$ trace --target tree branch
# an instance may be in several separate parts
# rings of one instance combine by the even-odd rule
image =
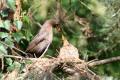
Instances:
[[[99,65],[105,64],[117,61],[120,61],[120,56],[116,56],[118,57],[114,57],[102,60],[92,62],[88,64],[89,67],[93,67]]]
[[[21,6],[21,0],[15,0],[15,4],[16,8],[14,16],[15,21],[16,20],[20,20],[20,16]]]

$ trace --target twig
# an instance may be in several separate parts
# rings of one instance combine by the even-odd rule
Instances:
[[[76,69],[74,69],[70,68],[66,66],[64,66],[63,69],[64,71],[70,74],[73,74],[78,72],[74,70]]]
[[[94,59],[88,62],[86,63],[88,64],[93,62],[98,61],[98,59]]]
[[[21,0],[15,0],[16,5],[15,3],[16,7],[16,8],[14,16],[15,21],[16,20],[20,20],[20,16],[21,6]]]
[[[100,65],[109,63],[117,61],[120,61],[120,56],[116,56],[118,57],[114,57],[102,60],[96,61],[93,62],[88,64],[89,67],[92,67]]]
[[[0,56],[2,65],[1,69],[4,70],[4,59],[5,58],[1,57]]]
[[[1,55],[0,57],[1,59],[5,57],[14,58],[20,59],[23,60],[28,60],[35,61],[39,59],[37,58],[26,58],[18,56],[8,55]]]
[[[0,0],[0,10],[6,7],[7,7],[7,5],[6,0]]]
[[[14,58],[18,58],[22,59],[23,57],[10,55],[1,55],[4,57],[9,57]]]
[[[37,24],[41,29],[42,25],[38,22],[35,22],[35,24]]]
[[[51,74],[57,78],[57,80],[64,80],[60,78],[55,74],[53,73]],[[56,79],[55,78],[55,80],[56,80]]]
[[[119,15],[120,9],[118,9],[118,11],[112,15],[112,18],[116,16],[118,13]]]
[[[78,1],[89,10],[91,10],[85,3],[80,0]]]

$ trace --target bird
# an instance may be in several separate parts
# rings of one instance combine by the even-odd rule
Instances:
[[[64,47],[60,48],[60,52],[58,56],[58,58],[60,58],[64,60],[70,60],[75,59],[79,59],[79,56],[78,49],[70,43],[69,43],[67,39],[62,35],[63,45],[63,46]]]
[[[41,28],[38,33],[29,44],[26,50],[28,57],[35,57],[40,58],[38,57],[43,57],[46,52],[48,49],[48,48],[52,42],[53,38],[53,34],[52,27],[56,27],[54,26],[58,25],[58,21],[55,19],[48,19],[50,20],[46,20],[42,26],[41,27]]]

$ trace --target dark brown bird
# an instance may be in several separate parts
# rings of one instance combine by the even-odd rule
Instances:
[[[41,56],[42,57],[44,55],[52,41],[53,37],[53,34],[52,27],[58,24],[58,23],[55,19],[51,19],[46,21],[45,22],[41,27],[40,31],[38,33],[33,39],[30,43],[26,51],[27,52],[29,57],[40,57]]]

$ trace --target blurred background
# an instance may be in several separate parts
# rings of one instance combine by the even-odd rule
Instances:
[[[80,58],[85,60],[88,61],[92,60],[97,59],[99,60],[117,56],[120,56],[120,0],[60,0],[62,10],[61,11],[62,15],[63,15],[61,24],[60,28],[62,29],[62,32],[58,32],[55,28],[53,31],[54,33],[54,37],[51,45],[46,54],[47,57],[47,55],[56,57],[59,53],[59,50],[62,45],[61,33],[62,34],[63,34],[67,37],[68,41],[76,47],[78,48],[80,56]],[[57,5],[56,0],[21,0],[19,4],[19,0],[1,0],[0,3],[0,40],[6,43],[9,46],[6,46],[0,43],[0,55],[10,55],[8,54],[16,55],[20,55],[10,48],[15,47],[23,51],[25,51],[29,43],[32,39],[37,33],[40,28],[37,23],[41,24],[42,25],[45,21],[46,20],[54,17],[57,9],[56,6]],[[120,63],[118,62],[113,62],[113,63],[97,66],[92,69],[96,74],[103,76],[104,80],[119,80],[120,78]],[[5,70],[1,68],[0,72],[0,76],[2,76],[4,72],[11,71],[14,69],[16,61],[10,58],[5,58],[4,62]],[[21,66],[25,65],[18,62]]]

